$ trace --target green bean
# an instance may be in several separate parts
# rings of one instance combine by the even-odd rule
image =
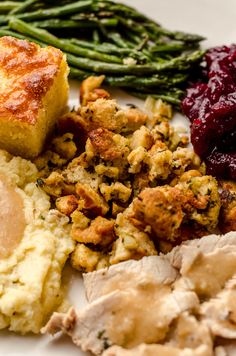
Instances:
[[[94,75],[94,73],[81,70],[78,69],[73,67],[70,67],[70,71],[69,75],[71,79],[76,79],[80,81],[81,81],[92,75]]]
[[[92,5],[92,10],[95,11],[101,10],[105,11],[109,11],[113,13],[118,13],[121,15],[125,14],[126,17],[130,18],[134,18],[137,20],[142,20],[140,21],[147,20],[147,17],[139,12],[133,8],[123,4],[118,4],[111,1],[107,2],[102,1]]]
[[[121,65],[117,64],[105,63],[94,61],[88,59],[87,61],[83,58],[76,57],[72,55],[68,54],[67,58],[69,63],[77,68],[89,70],[93,72],[104,73],[130,74],[138,75],[153,74],[164,71],[168,70],[175,69],[183,70],[190,69],[190,63],[197,61],[202,57],[202,51],[197,51],[187,57],[177,57],[172,60],[166,61],[166,63],[157,64],[135,65]]]
[[[106,82],[112,86],[119,87],[130,87],[135,89],[136,88],[143,87],[147,88],[158,87],[163,87],[168,88],[174,85],[176,85],[183,82],[187,80],[188,76],[187,74],[179,74],[174,77],[162,75],[154,75],[150,77],[139,77],[133,76],[111,77],[107,77],[106,75]]]
[[[168,76],[160,75],[156,75],[149,77],[124,76],[122,77],[114,77],[106,75],[105,80],[106,83],[112,86],[121,87],[130,87],[137,88],[137,86],[143,87],[142,86],[153,88],[151,87],[160,86],[164,86],[167,88],[173,85],[179,84],[187,79],[187,75],[185,74],[179,74],[174,77],[170,78]],[[72,72],[75,79],[78,75],[79,80],[81,75],[86,76],[87,71],[82,71],[75,68],[74,69],[73,67]]]
[[[74,66],[84,69],[86,69],[97,72],[106,73],[140,74],[156,73],[167,70],[176,69],[183,71],[189,69],[191,64],[200,61],[204,53],[203,51],[196,51],[187,56],[179,56],[162,63],[154,63],[143,65],[125,65],[113,63],[104,63],[100,61],[95,61],[88,59],[72,56],[74,55],[68,55],[68,60],[70,60]],[[44,42],[60,48],[66,52],[87,56],[89,55],[98,58],[99,52],[91,51],[77,47],[70,43],[69,42],[60,40],[46,31],[38,29],[18,19],[12,18],[9,23],[10,28],[19,32],[30,36]]]
[[[113,54],[120,56],[123,58],[127,57],[131,57],[140,61],[147,61],[148,57],[142,52],[135,49],[125,48],[121,48],[112,44],[108,42],[104,42],[100,45],[93,42],[90,42],[73,38],[72,38],[71,42],[79,46],[96,50],[97,51],[102,53]]]
[[[17,17],[23,19],[27,21],[38,20],[49,18],[55,18],[76,13],[80,11],[83,11],[90,8],[90,7],[93,3],[93,0],[80,0],[70,4],[47,9],[40,9],[36,11],[22,14],[18,14]]]
[[[118,19],[113,17],[114,18],[108,17],[110,18],[102,18],[91,16],[86,17],[77,15],[73,16],[71,16],[71,20],[80,21],[88,20],[89,21],[99,22],[101,24],[108,27],[114,27],[118,25],[119,21]]]
[[[137,74],[154,73],[156,69],[152,67],[154,66],[146,65],[130,65],[130,66],[118,64],[105,63],[91,60],[83,58],[75,57],[74,55],[68,54],[67,57],[68,62],[70,65],[80,69],[84,69],[97,73],[110,73],[125,74],[123,73],[132,74]]]
[[[198,43],[194,44],[178,43],[164,43],[162,44],[157,44],[149,48],[152,53],[164,53],[183,52],[183,51],[191,49],[196,48],[198,47]]]
[[[10,13],[10,15],[23,13],[26,10],[33,5],[38,1],[40,0],[27,0],[25,1],[17,6],[14,7]]]
[[[0,28],[0,37],[7,36],[9,36],[24,40],[29,40],[27,41],[33,42],[40,45],[41,46],[45,47],[46,46],[45,43],[39,41],[30,37],[30,36],[23,35],[9,30],[7,30]]]
[[[43,42],[64,50],[66,52],[89,58],[96,59],[106,62],[111,63],[109,62],[116,63],[122,63],[121,59],[115,56],[101,53],[74,45],[68,40],[61,40],[47,32],[46,30],[38,29],[33,26],[18,19],[12,18],[9,23],[10,28],[15,30],[23,34],[25,34],[37,39]]]
[[[186,42],[199,42],[205,39],[203,36],[193,34],[189,34],[182,32],[174,31],[170,31],[162,27],[158,24],[151,20],[146,16],[142,14],[133,8],[123,4],[117,4],[111,1],[110,4],[106,2],[101,2],[101,4],[96,4],[95,10],[98,7],[103,10],[108,10],[114,13],[120,13],[119,17],[120,15],[126,15],[122,17],[124,21],[130,21],[130,24],[133,20],[137,20],[135,23],[135,30],[141,30],[141,27],[138,27],[142,24],[150,33],[152,36],[154,32],[156,36],[161,34],[169,37],[174,39]],[[138,25],[139,20],[141,20],[141,24]],[[129,24],[126,22],[127,26]]]
[[[122,38],[122,37],[119,33],[111,32],[109,34],[108,32],[107,38],[111,40],[114,44],[116,44],[122,48],[134,48],[133,44],[127,39]]]
[[[93,0],[82,0],[76,2],[72,4],[64,5],[64,6],[47,9],[39,9],[35,11],[31,12],[16,14],[15,16],[20,19],[24,20],[28,22],[36,20],[49,19],[63,16],[71,14],[81,10],[85,10],[87,8],[92,4]],[[2,25],[7,24],[11,17],[10,15],[6,16],[0,16],[0,25]]]
[[[42,46],[51,45],[61,49],[66,54],[71,70],[70,77],[82,80],[91,75],[106,74],[105,83],[116,87],[120,87],[141,96],[154,95],[178,106],[183,95],[183,91],[186,87],[195,69],[201,62],[204,52],[199,50],[199,42],[203,40],[203,36],[168,30],[133,8],[111,0],[60,0],[59,5],[55,6],[55,2],[51,0],[0,1],[0,36],[13,36],[35,42]]]
[[[0,13],[7,13],[12,10],[18,7],[19,5],[20,4],[14,1],[1,1],[0,4]]]
[[[148,97],[146,96],[151,96],[155,98],[156,99],[160,99],[169,103],[172,104],[178,108],[179,108],[181,101],[181,99],[176,96],[172,93],[167,91],[166,94],[160,93],[159,94],[157,90],[152,93],[145,93],[140,90],[141,91],[136,91],[131,88],[132,89],[129,88],[128,92],[132,95],[138,97],[142,99],[146,99]],[[76,79],[81,81],[85,79],[91,75],[94,75],[94,73],[79,70],[71,66],[70,71],[70,76],[72,79]],[[114,83],[112,77],[107,77],[106,75],[104,83],[106,84],[113,85],[114,85]],[[121,87],[125,90],[127,90],[127,88],[125,87]]]
[[[31,22],[32,26],[41,28],[50,29],[71,28],[96,28],[99,26],[98,25],[97,21],[93,20],[89,20],[77,21],[73,20],[53,19],[47,19],[49,20]],[[116,26],[117,22],[115,19],[103,19],[102,23],[106,26],[108,27],[112,27]]]
[[[180,74],[182,75],[175,75],[177,76],[172,78],[165,76],[159,76],[157,75],[149,77],[124,76],[120,77],[114,77],[106,75],[105,79],[105,83],[117,87],[127,87],[135,89],[135,88],[140,87],[151,88],[156,86],[160,86],[168,88],[172,85],[175,85],[184,81],[187,77],[187,75]],[[94,74],[90,72],[82,71],[72,67],[71,70],[71,76],[80,80],[82,80],[92,74]]]
[[[148,31],[149,34],[153,36],[153,34],[154,34],[159,37],[161,35],[167,36],[168,37],[177,41],[180,41],[188,43],[194,43],[199,42],[205,39],[203,36],[192,34],[188,34],[184,32],[176,31],[170,31],[162,27],[155,26],[157,25],[153,23],[146,23],[148,24],[144,24],[144,26]]]

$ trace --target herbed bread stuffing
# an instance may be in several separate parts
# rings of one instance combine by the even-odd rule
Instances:
[[[135,107],[121,108],[115,100],[110,98],[109,93],[100,87],[104,77],[89,77],[81,84],[81,107],[62,117],[58,123],[58,132],[44,153],[34,161],[38,168],[41,176],[38,182],[42,189],[49,194],[55,207],[71,219],[71,237],[77,244],[71,258],[73,267],[82,271],[88,272],[130,259],[139,259],[143,257],[169,251],[175,246],[186,240],[201,237],[222,228],[223,232],[230,231],[235,217],[235,194],[233,185],[223,183],[223,189],[220,196],[218,183],[212,176],[206,175],[204,164],[189,146],[188,136],[179,128],[174,128],[169,121],[172,116],[171,107],[160,100],[147,99],[145,112]]]

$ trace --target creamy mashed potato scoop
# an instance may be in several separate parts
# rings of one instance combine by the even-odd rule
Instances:
[[[4,151],[0,151],[0,272],[0,329],[8,328],[13,331],[24,333],[31,332],[38,333],[53,311],[61,304],[63,297],[61,289],[61,273],[67,258],[72,251],[74,245],[70,237],[70,230],[68,218],[55,210],[51,210],[49,198],[45,192],[38,188],[36,184],[37,170],[34,164],[19,157],[14,157]]]

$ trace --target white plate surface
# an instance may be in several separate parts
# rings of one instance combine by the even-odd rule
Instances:
[[[144,0],[122,0],[127,4],[135,7],[169,29],[186,31],[203,35],[208,38],[204,43],[204,47],[216,46],[217,45],[236,43],[236,0]],[[70,339],[66,337],[34,336],[18,336],[12,333],[2,331],[0,334],[0,356],[66,356],[80,356],[85,355],[71,343]],[[74,273],[71,280],[69,299],[72,303],[78,307],[84,306],[86,302],[85,300],[81,276]],[[114,93],[120,103],[134,102],[142,108],[142,101],[132,98],[120,91],[115,91]],[[79,85],[75,82],[71,82],[71,95],[70,102],[71,106],[78,106],[78,91]],[[176,119],[186,124],[184,118],[178,115]]]

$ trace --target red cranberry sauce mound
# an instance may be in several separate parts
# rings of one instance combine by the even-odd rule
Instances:
[[[196,84],[187,90],[187,94],[182,103],[182,110],[191,122],[191,140],[195,150],[205,161],[207,165],[208,173],[215,176],[236,179],[236,45],[217,47],[209,50],[205,56],[205,67],[203,71],[205,77],[202,82]]]

